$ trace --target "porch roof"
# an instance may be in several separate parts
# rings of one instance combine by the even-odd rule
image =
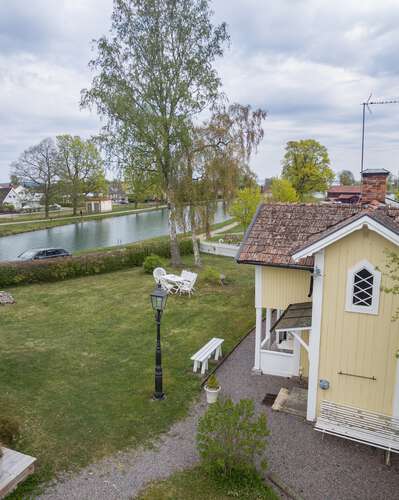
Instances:
[[[312,318],[312,302],[307,302],[301,303],[290,304],[280,317],[272,327],[271,330],[275,330],[276,332],[289,331],[295,330],[298,331],[303,330],[307,330],[311,328]]]

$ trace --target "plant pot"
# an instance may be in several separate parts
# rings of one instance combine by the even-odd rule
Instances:
[[[216,388],[218,389],[207,388],[209,387],[205,385],[204,389],[206,393],[207,403],[210,404],[217,402],[219,391],[220,393],[221,387]]]

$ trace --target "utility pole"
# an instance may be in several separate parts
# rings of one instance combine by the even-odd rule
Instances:
[[[369,98],[361,104],[363,109],[362,110],[362,135],[361,158],[361,172],[363,172],[364,166],[364,157],[365,135],[365,117],[366,113],[365,112],[367,106],[368,111],[371,113],[370,105],[376,105],[395,104],[399,104],[399,100],[393,99],[389,100],[371,101],[372,94],[370,94]]]

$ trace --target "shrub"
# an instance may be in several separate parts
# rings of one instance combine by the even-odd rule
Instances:
[[[219,272],[215,269],[211,267],[207,266],[203,270],[200,275],[200,278],[204,283],[212,285],[220,285],[221,283],[221,277]]]
[[[155,268],[160,267],[164,267],[164,260],[160,257],[158,255],[152,254],[145,258],[143,265],[144,272],[148,274],[152,274]]]
[[[0,206],[0,212],[7,213],[12,213],[16,211],[14,205],[9,203],[5,203],[1,205]]]
[[[214,403],[209,406],[208,410],[199,421],[197,435],[197,442],[203,468],[213,476],[223,479],[243,480],[256,476],[255,462],[256,458],[264,453],[266,445],[266,438],[269,434],[265,414],[255,418],[253,400],[242,400],[236,404],[230,399]],[[261,465],[265,469],[267,464],[264,460]]]
[[[9,262],[0,264],[0,288],[23,284],[58,281],[83,276],[105,273],[132,267],[142,266],[146,257],[152,254],[165,258],[170,258],[170,248],[168,238],[143,242],[121,248],[105,251],[86,254],[60,259],[53,259],[45,261]],[[179,241],[181,255],[188,255],[193,253],[191,239],[183,239]]]
[[[0,417],[0,442],[6,446],[12,446],[18,439],[20,435],[20,430],[18,422],[9,418],[5,417]]]
[[[209,378],[206,384],[206,385],[209,389],[213,389],[215,390],[219,388],[220,386],[220,385],[215,375],[213,373]]]

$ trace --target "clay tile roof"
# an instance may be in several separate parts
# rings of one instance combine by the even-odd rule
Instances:
[[[313,257],[308,257],[297,262],[292,259],[292,255],[299,250],[306,247],[332,233],[366,214],[393,231],[399,233],[399,208],[395,208],[383,206],[378,208],[363,208],[359,205],[343,205],[331,203],[321,204],[261,204],[246,234],[237,256],[237,262],[244,263],[309,269],[313,267]]]
[[[349,186],[345,185],[341,185],[337,186],[333,186],[328,189],[328,193],[333,193],[352,194],[361,194],[361,186],[359,185],[353,185]]]

